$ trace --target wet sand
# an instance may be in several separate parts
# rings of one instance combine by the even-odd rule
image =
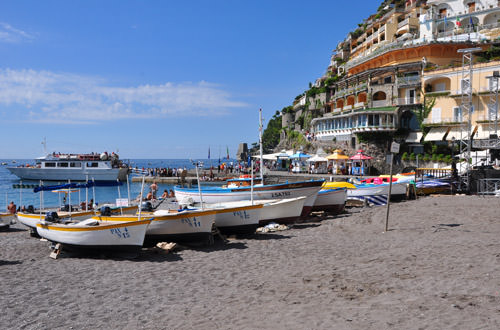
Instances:
[[[62,254],[58,260],[49,259],[49,243],[30,237],[19,223],[10,232],[0,232],[0,298],[2,309],[0,324],[5,329],[500,329],[500,199],[463,196],[425,198],[391,205],[390,231],[383,234],[386,208],[351,209],[352,214],[299,225],[288,231],[255,235],[248,238],[232,240],[226,245],[219,241],[211,248],[187,249],[166,255],[144,250],[135,259],[108,258]]]

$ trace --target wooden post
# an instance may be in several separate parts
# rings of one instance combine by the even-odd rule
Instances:
[[[400,145],[396,142],[392,142],[391,147],[390,173],[389,186],[389,190],[387,200],[387,209],[385,227],[385,232],[389,231],[388,230],[389,211],[390,209],[390,201],[392,190],[393,167],[394,154],[399,152]]]
[[[390,207],[390,199],[392,190],[392,186],[393,168],[393,161],[394,155],[392,152],[391,155],[390,171],[389,190],[387,200],[387,210],[386,214],[385,231],[386,233],[388,230],[389,213]]]

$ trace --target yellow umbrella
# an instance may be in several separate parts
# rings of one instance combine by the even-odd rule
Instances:
[[[346,160],[350,158],[344,154],[342,150],[338,149],[337,149],[335,150],[334,150],[333,154],[330,155],[326,157],[329,160]]]

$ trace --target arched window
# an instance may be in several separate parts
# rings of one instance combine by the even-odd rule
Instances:
[[[375,101],[386,100],[386,93],[381,91],[379,91],[373,94],[373,100]]]

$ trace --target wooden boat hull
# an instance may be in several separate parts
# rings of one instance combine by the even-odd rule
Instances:
[[[300,197],[269,201],[266,202],[261,212],[261,217],[259,221],[259,225],[264,225],[273,222],[284,224],[288,224],[293,223],[300,221],[303,208],[306,201],[308,197],[302,196]]]
[[[315,202],[313,207],[313,211],[324,211],[329,213],[338,214],[342,213],[344,211],[347,195],[346,189],[342,188],[335,189],[323,189],[319,191]]]
[[[136,221],[132,221],[119,223],[115,222],[102,222],[101,220],[97,226],[93,226],[85,225],[83,221],[79,223],[69,224],[50,223],[46,222],[36,224],[37,231],[40,236],[52,242],[59,243],[70,248],[97,250],[107,250],[124,251],[137,250],[141,248],[144,242],[146,231],[152,220],[145,220],[137,221],[136,217]]]
[[[174,210],[160,210],[153,213],[142,213],[141,218],[153,218],[146,232],[145,244],[150,245],[154,243],[162,241],[175,242],[181,242],[204,243],[208,242],[212,236],[212,227],[215,221],[216,211],[212,210],[200,211],[202,210],[184,210],[180,211]],[[92,219],[101,219],[107,222],[127,222],[136,220],[138,217],[125,216],[115,215],[117,216],[103,217],[96,216]]]
[[[52,210],[42,210],[42,213],[30,213],[20,212],[16,213],[18,221],[29,228],[36,229],[38,223],[45,219],[46,213]],[[100,209],[96,210],[82,211],[71,212],[55,211],[58,215],[59,219],[70,220],[83,220],[100,214]],[[127,207],[123,207],[122,210],[124,213],[131,212],[131,210],[137,210],[137,206],[131,206]],[[114,208],[110,210],[112,214],[120,214],[120,208]]]
[[[347,189],[347,199],[361,200],[362,201],[366,200],[370,203],[377,205],[383,205],[387,203],[387,196],[389,192],[389,184],[364,184],[360,185],[356,185],[356,189]],[[398,200],[403,199],[406,195],[407,183],[403,182],[396,182],[392,183],[391,200]]]
[[[215,224],[221,233],[226,234],[243,234],[255,232],[259,225],[259,220],[261,216],[261,212],[263,208],[263,204],[258,204],[252,205],[252,201],[240,201],[236,202],[231,202],[212,204],[204,204],[204,208],[216,211]]]
[[[16,218],[15,214],[7,213],[0,213],[0,230],[5,230],[9,228],[11,224],[15,223],[15,218]]]

